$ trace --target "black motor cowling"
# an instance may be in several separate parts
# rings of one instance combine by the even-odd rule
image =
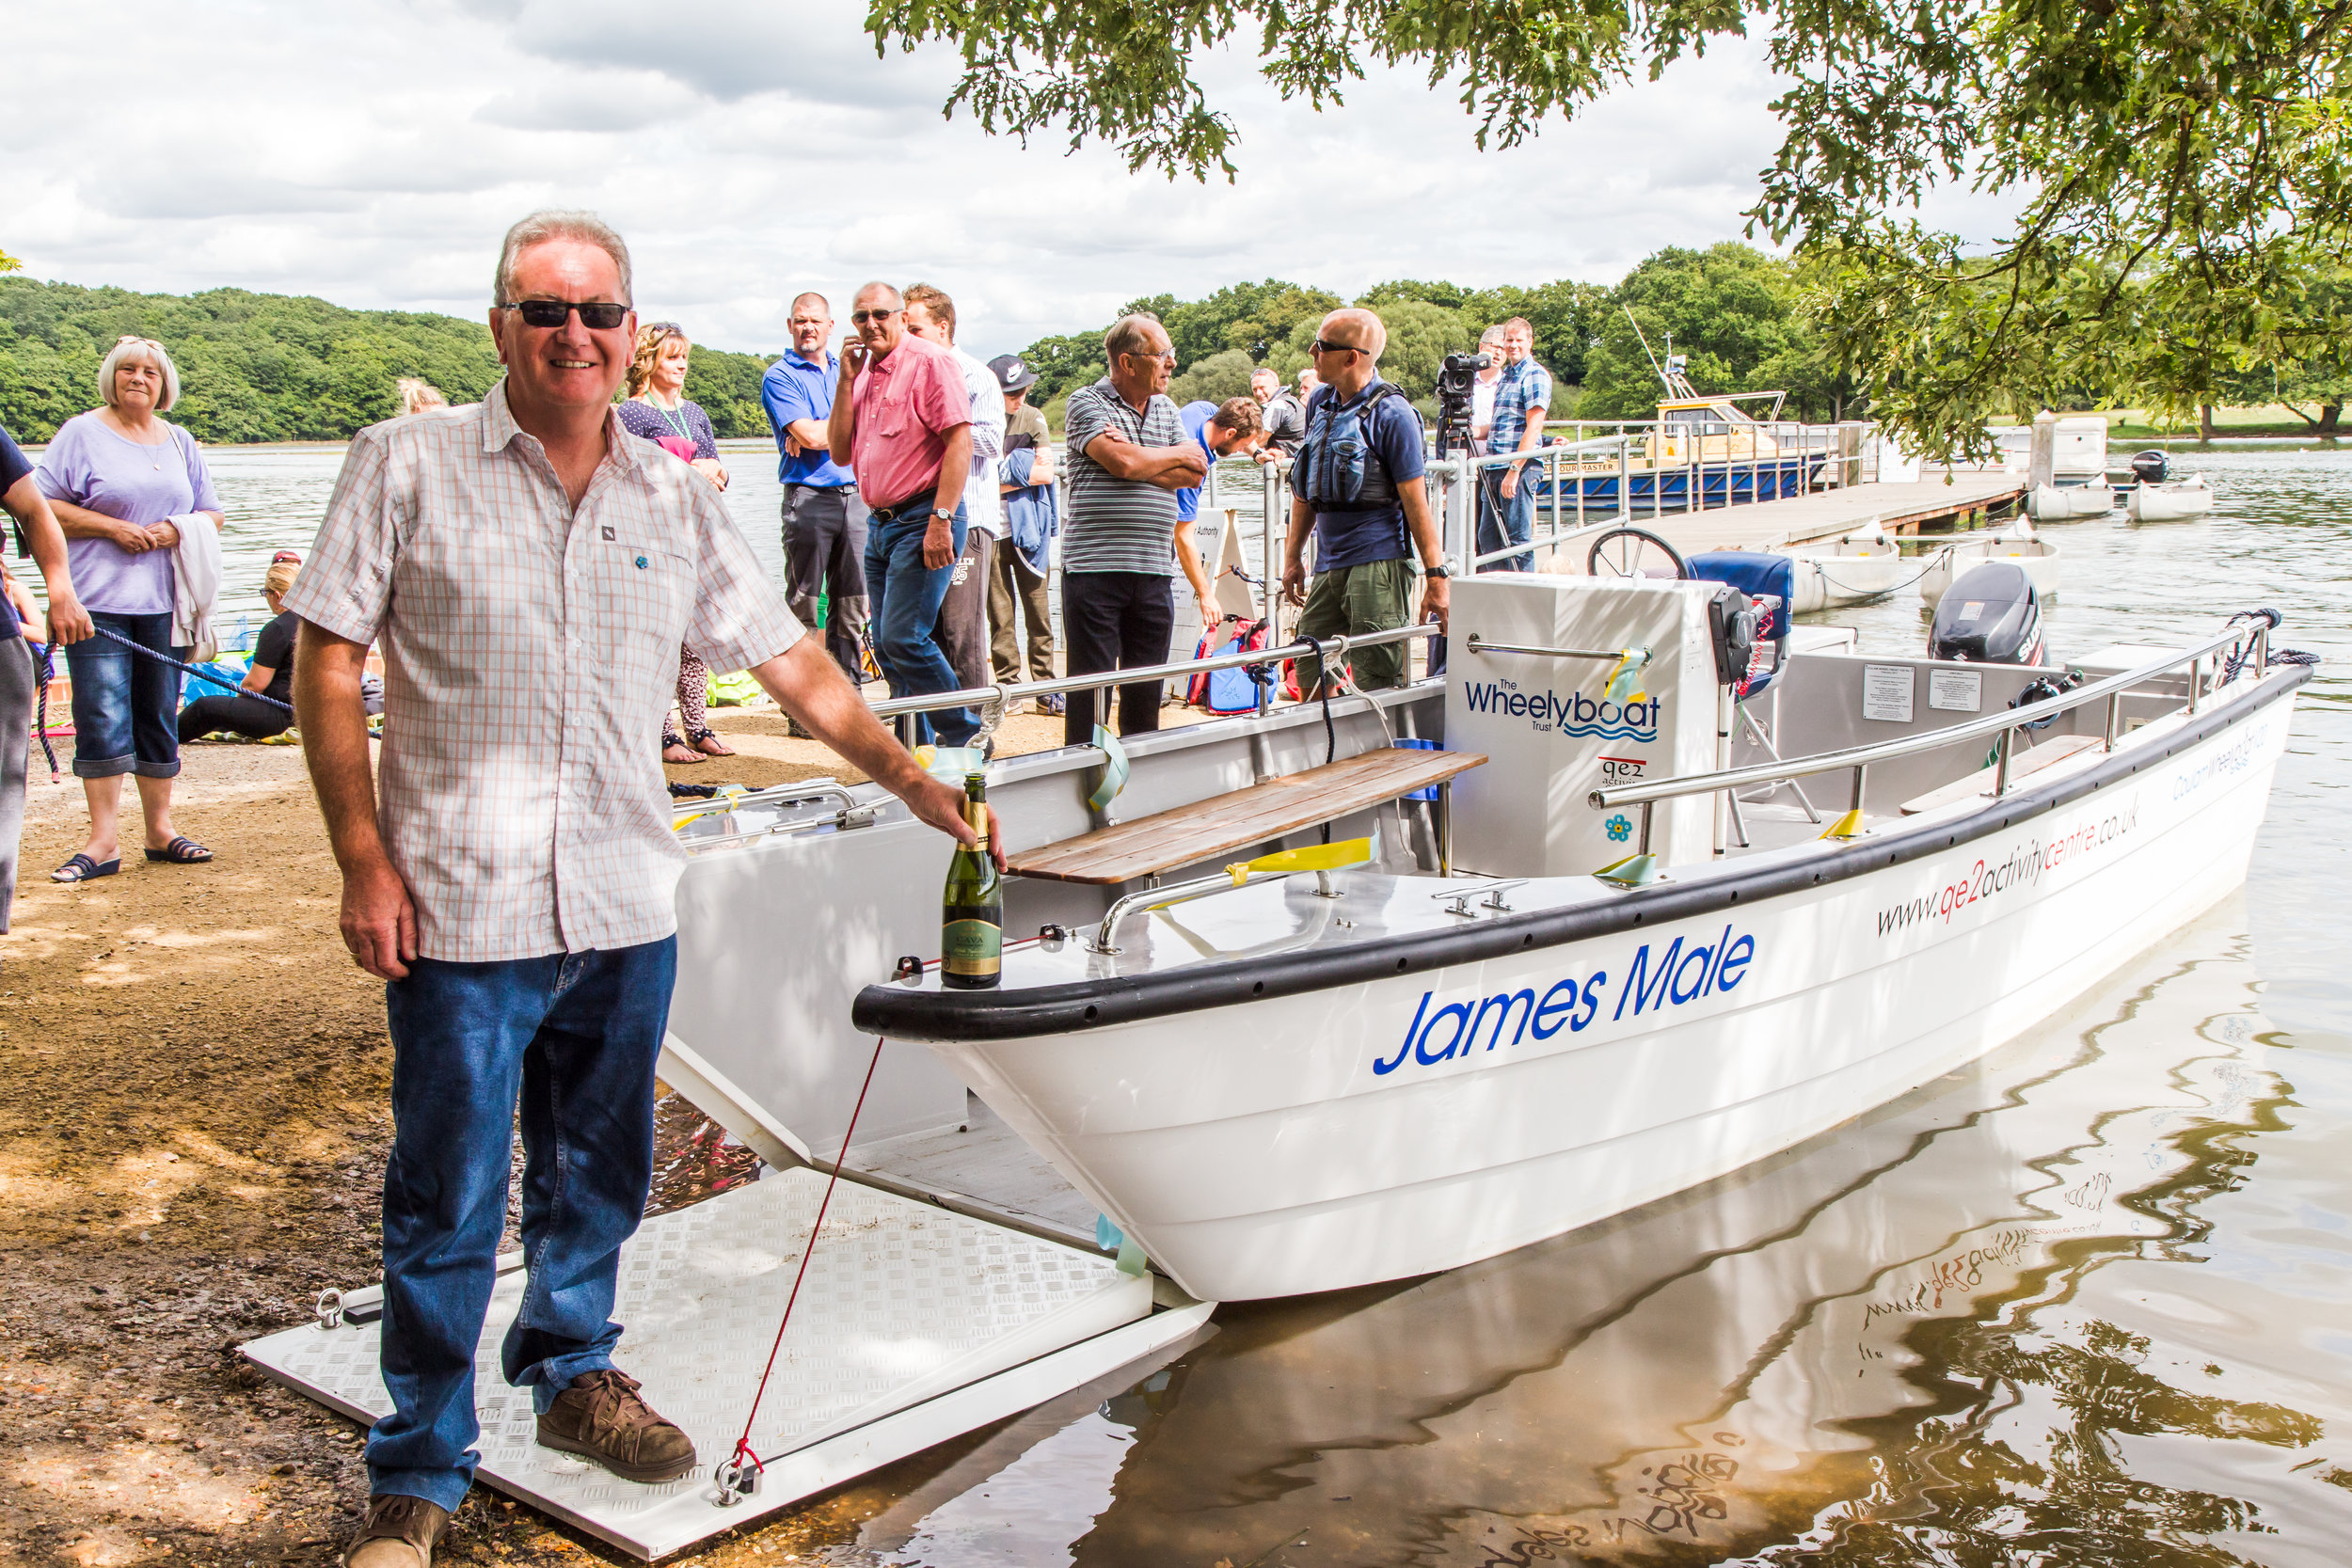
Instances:
[[[2169,475],[2169,461],[2165,451],[2152,449],[2136,453],[2130,460],[2130,469],[2138,483],[2153,484],[2165,483]]]
[[[2043,661],[2042,620],[2037,594],[2024,568],[2010,562],[1989,562],[1967,570],[1946,591],[1936,609],[1931,634],[1930,655],[1934,659],[2037,666]]]

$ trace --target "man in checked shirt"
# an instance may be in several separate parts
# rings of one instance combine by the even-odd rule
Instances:
[[[382,1374],[394,1406],[368,1438],[372,1502],[348,1560],[353,1568],[424,1568],[478,1462],[473,1371],[506,1211],[511,1131],[519,1102],[525,1150],[521,1230],[530,1285],[501,1353],[506,1380],[532,1389],[540,1444],[587,1457],[631,1481],[665,1482],[694,1467],[693,1446],[614,1366],[617,1254],[644,1212],[651,1172],[654,1078],[675,970],[674,893],[681,866],[660,768],[643,739],[658,728],[683,643],[754,675],[788,713],[940,830],[969,842],[960,792],[923,774],[785,606],[711,488],[691,468],[623,431],[612,407],[636,333],[626,245],[591,214],[541,212],[508,231],[489,318],[506,374],[477,407],[373,426],[355,438],[291,608],[302,620],[294,703],[342,879],[342,934],[361,968],[387,980],[395,1135],[384,1188]],[[372,783],[359,677],[371,641],[386,657],[386,727],[379,780]]]

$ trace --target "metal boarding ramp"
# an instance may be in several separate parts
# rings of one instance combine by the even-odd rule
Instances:
[[[646,1221],[624,1250],[614,1319],[626,1328],[615,1360],[695,1442],[699,1468],[675,1483],[644,1486],[536,1444],[531,1397],[504,1384],[498,1353],[528,1283],[519,1253],[503,1259],[475,1360],[482,1481],[644,1560],[657,1559],[1101,1379],[1140,1379],[1203,1331],[1213,1309],[1152,1273],[1127,1274],[1089,1230],[1095,1210],[1006,1131],[990,1152],[962,1083],[920,1046],[884,1048],[751,1435],[764,1470],[756,1492],[728,1504],[714,1474],[743,1429],[874,1042],[846,1025],[855,989],[935,936],[946,843],[877,789],[815,779],[678,810],[690,863],[679,887],[679,980],[659,1076],[767,1162],[763,1179]],[[248,1342],[244,1354],[270,1377],[366,1423],[389,1410],[378,1370],[380,1286],[324,1297],[319,1320]],[[1248,751],[1278,772],[1321,758],[1326,731],[1316,709],[1305,707],[1184,726],[1136,740],[1135,750]],[[1003,800],[1029,798],[1042,825],[1087,756],[1081,750],[995,763]],[[1009,1144],[1057,1190],[1058,1204],[1038,1203],[1017,1186],[970,1180]],[[961,1144],[961,1163],[881,1160],[877,1147]],[[885,716],[901,707],[1004,700],[1003,689],[882,704]],[[1335,704],[1343,728],[1379,729],[1370,700]],[[1428,637],[1426,627],[1325,642],[1323,651]],[[1428,699],[1426,688],[1381,694],[1383,708]],[[1273,661],[1304,650],[1275,647],[1253,657]]]

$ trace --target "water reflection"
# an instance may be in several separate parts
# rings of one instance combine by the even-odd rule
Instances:
[[[2344,1402],[2341,1243],[2344,1204],[2334,1126],[2298,1113],[2288,1072],[2304,1061],[2264,1032],[2240,909],[2233,905],[2088,998],[2075,1017],[1765,1165],[1558,1241],[1403,1287],[1225,1309],[1218,1337],[1059,1436],[1070,1462],[1038,1449],[875,1548],[880,1560],[946,1568],[1015,1560],[1111,1564],[1510,1563],[1573,1560],[2204,1562],[2319,1560],[2352,1467],[2326,1440]],[[1085,1509],[1090,1526],[1021,1560],[998,1551],[1009,1528],[1039,1547],[1038,1524]]]

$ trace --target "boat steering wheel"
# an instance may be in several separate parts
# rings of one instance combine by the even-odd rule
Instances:
[[[1590,576],[1621,578],[1651,578],[1682,579],[1689,578],[1687,562],[1669,542],[1652,531],[1623,526],[1604,532],[1595,538],[1588,553],[1587,572]]]

